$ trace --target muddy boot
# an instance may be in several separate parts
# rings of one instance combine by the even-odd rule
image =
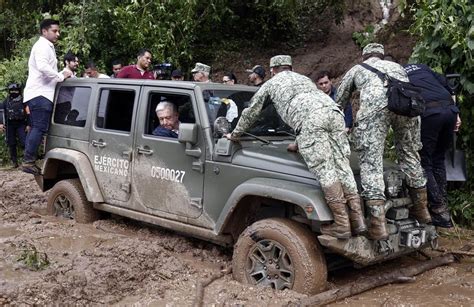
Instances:
[[[409,210],[409,215],[419,221],[418,222],[426,224],[431,222],[431,217],[428,210],[427,191],[425,187],[416,189],[414,188],[409,188],[409,193],[411,198],[413,202],[413,206]]]
[[[369,210],[370,214],[369,230],[368,233],[369,237],[374,240],[384,240],[388,239],[389,235],[387,229],[387,225],[385,215],[385,200],[367,200],[366,205]]]
[[[332,236],[337,238],[346,239],[351,237],[351,230],[349,220],[348,211],[346,206],[346,202],[341,184],[337,182],[332,185],[328,187],[323,187],[323,190],[326,201],[332,212],[334,217],[334,222],[329,225],[321,225],[321,233],[323,234]]]
[[[452,228],[453,226],[450,213],[449,208],[446,203],[442,203],[440,204],[430,204],[430,208],[429,209],[431,216],[433,225],[436,226],[444,228]]]
[[[349,210],[349,216],[352,232],[355,235],[359,235],[367,232],[367,227],[362,210],[361,199],[358,194],[353,194],[345,193],[345,197],[347,201],[347,205]]]

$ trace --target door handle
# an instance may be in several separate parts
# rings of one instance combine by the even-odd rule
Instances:
[[[92,146],[102,148],[106,146],[107,145],[106,142],[102,141],[92,140],[91,142]]]
[[[152,155],[153,154],[153,150],[150,149],[146,147],[144,148],[141,147],[137,147],[137,150],[138,154],[148,155]]]

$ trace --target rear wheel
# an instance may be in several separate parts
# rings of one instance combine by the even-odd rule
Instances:
[[[93,208],[92,203],[88,201],[85,194],[79,179],[69,179],[65,180],[62,180],[55,184],[51,190],[48,199],[47,209],[49,214],[68,219],[74,219],[79,223],[91,223],[99,218],[99,212]]]
[[[321,292],[325,288],[327,279],[327,268],[324,256],[314,234],[297,222],[281,218],[272,218],[258,221],[248,227],[240,236],[234,248],[233,263],[233,277],[239,282],[269,287],[280,290],[291,289],[304,294],[313,294]]]

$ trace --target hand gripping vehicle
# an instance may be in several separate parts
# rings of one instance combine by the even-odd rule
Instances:
[[[207,83],[119,79],[72,79],[57,85],[54,111],[46,145],[42,175],[35,177],[42,189],[49,192],[48,209],[51,214],[85,223],[94,221],[104,211],[153,224],[220,245],[234,246],[233,275],[240,282],[282,289],[290,289],[309,294],[320,292],[325,288],[328,270],[344,264],[365,266],[407,254],[436,243],[437,234],[433,226],[421,224],[408,216],[408,208],[413,204],[407,193],[404,176],[394,164],[385,166],[386,204],[390,236],[386,241],[372,241],[363,236],[343,240],[320,234],[320,224],[332,222],[333,217],[325,202],[319,183],[309,171],[301,156],[287,151],[287,144],[294,142],[294,134],[280,119],[271,105],[266,106],[259,120],[238,144],[221,137],[234,127],[243,109],[247,107],[257,88]],[[163,100],[174,104],[179,113],[179,130],[177,138],[156,136],[153,132],[159,124],[155,109]],[[357,178],[360,171],[354,160],[353,169]]]

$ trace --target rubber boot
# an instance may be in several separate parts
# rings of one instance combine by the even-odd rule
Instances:
[[[353,236],[354,235],[359,235],[367,232],[367,227],[362,210],[361,197],[357,194],[352,194],[348,192],[347,193],[344,188],[344,194],[347,201],[347,205],[349,210],[349,217]]]
[[[444,228],[452,228],[453,226],[450,213],[449,208],[446,203],[436,204],[431,203],[430,206],[429,210],[431,215],[433,225],[436,226]]]
[[[370,212],[370,216],[369,229],[368,234],[371,239],[376,240],[384,240],[388,239],[389,235],[387,229],[387,225],[385,215],[385,200],[367,200],[366,205]]]
[[[337,238],[346,239],[351,237],[351,231],[347,207],[346,206],[346,199],[345,201],[343,190],[340,182],[337,182],[332,185],[328,187],[323,187],[323,190],[326,201],[332,212],[334,217],[334,222],[329,225],[321,225],[321,233],[323,234],[332,236]]]
[[[409,210],[409,215],[419,221],[418,222],[426,224],[431,222],[431,218],[430,214],[428,210],[427,191],[425,187],[416,189],[414,188],[409,188],[409,193],[411,198],[413,202],[413,206]]]

